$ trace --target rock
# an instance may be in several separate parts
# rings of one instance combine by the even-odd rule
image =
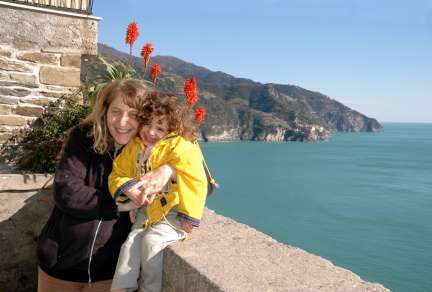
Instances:
[[[80,87],[80,70],[71,68],[59,68],[55,67],[41,66],[39,78],[42,84],[57,85],[67,86],[72,87]]]
[[[4,73],[6,72],[1,72],[0,70],[0,80],[9,80],[9,74]]]
[[[62,98],[66,96],[71,94],[70,92],[66,91],[59,92],[57,91],[50,91],[42,90],[37,93],[45,97],[50,97],[58,99],[58,98]]]
[[[43,106],[48,105],[49,103],[54,101],[57,99],[53,98],[43,97],[36,96],[32,96],[34,97],[25,97],[20,99],[20,101],[24,103],[28,103]]]
[[[34,105],[19,104],[15,109],[15,113],[19,115],[26,116],[37,117],[41,115],[43,113],[44,109],[43,107]]]
[[[29,85],[33,87],[37,87],[36,76],[32,74],[25,74],[15,73],[11,73],[9,76],[11,80],[17,81],[17,82],[25,85]]]
[[[30,90],[18,88],[12,88],[0,87],[0,95],[8,95],[12,96],[23,97],[28,95],[32,92]]]
[[[23,63],[6,59],[2,57],[0,57],[0,69],[3,70],[10,71],[27,72],[31,73],[32,72],[32,68]]]
[[[10,58],[12,56],[12,52],[9,50],[4,48],[0,48],[0,56],[2,56]]]
[[[24,117],[17,115],[0,115],[0,125],[13,126],[23,126],[27,125],[27,121]]]
[[[0,96],[0,104],[18,104],[19,102],[19,98],[15,97],[8,97]]]
[[[5,104],[0,104],[0,115],[7,115],[11,113],[12,111],[12,106]]]
[[[0,81],[0,87],[9,86],[16,86],[30,88],[35,88],[39,87],[35,84],[20,82],[12,80],[6,80],[4,81]],[[27,75],[30,76],[32,75]]]
[[[80,68],[81,64],[81,55],[79,54],[63,54],[61,58],[61,66],[72,67]]]
[[[59,57],[55,54],[47,53],[34,52],[30,53],[21,53],[17,55],[17,59],[33,62],[33,63],[44,64],[58,65],[59,63]]]

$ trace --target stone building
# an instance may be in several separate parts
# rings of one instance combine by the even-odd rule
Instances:
[[[12,134],[14,130],[27,126],[38,116],[43,112],[43,106],[60,97],[69,94],[80,86],[80,78],[81,56],[85,54],[93,55],[97,54],[97,29],[100,18],[92,15],[92,0],[18,0],[14,1],[0,1],[0,144],[5,142]]]

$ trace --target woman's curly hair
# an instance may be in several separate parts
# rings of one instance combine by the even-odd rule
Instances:
[[[147,95],[140,109],[139,108],[138,120],[141,124],[146,125],[150,124],[154,118],[164,117],[167,120],[168,132],[175,132],[179,135],[190,141],[196,140],[198,136],[196,123],[194,121],[192,111],[175,96],[159,91],[149,91]]]

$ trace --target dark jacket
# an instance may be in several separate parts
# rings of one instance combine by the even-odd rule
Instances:
[[[92,282],[109,279],[113,277],[120,248],[129,233],[131,226],[130,220],[127,212],[119,214],[115,203],[108,191],[108,177],[112,168],[113,150],[103,155],[95,153],[92,148],[93,141],[87,134],[90,128],[84,125],[80,125],[72,128],[54,178],[54,192],[55,206],[49,219],[42,231],[38,241],[37,250],[39,264],[46,273],[56,278],[77,282]]]

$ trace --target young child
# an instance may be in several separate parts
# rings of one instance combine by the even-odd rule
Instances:
[[[138,135],[128,144],[114,161],[112,172],[109,177],[109,190],[118,202],[127,201],[127,194],[139,180],[144,173],[165,164],[171,165],[175,174],[162,192],[153,197],[148,197],[148,206],[142,206],[135,212],[131,212],[131,216],[135,223],[121,250],[112,284],[111,291],[134,291],[140,286],[140,291],[161,291],[162,286],[163,250],[167,245],[185,238],[185,232],[191,232],[193,227],[198,227],[202,216],[208,188],[208,183],[203,163],[203,156],[196,138],[196,127],[187,107],[179,104],[177,98],[160,92],[150,92],[144,101],[138,117],[141,125]],[[130,201],[126,203],[119,203],[119,210],[127,210],[136,206]],[[141,276],[140,285],[137,282]]]

